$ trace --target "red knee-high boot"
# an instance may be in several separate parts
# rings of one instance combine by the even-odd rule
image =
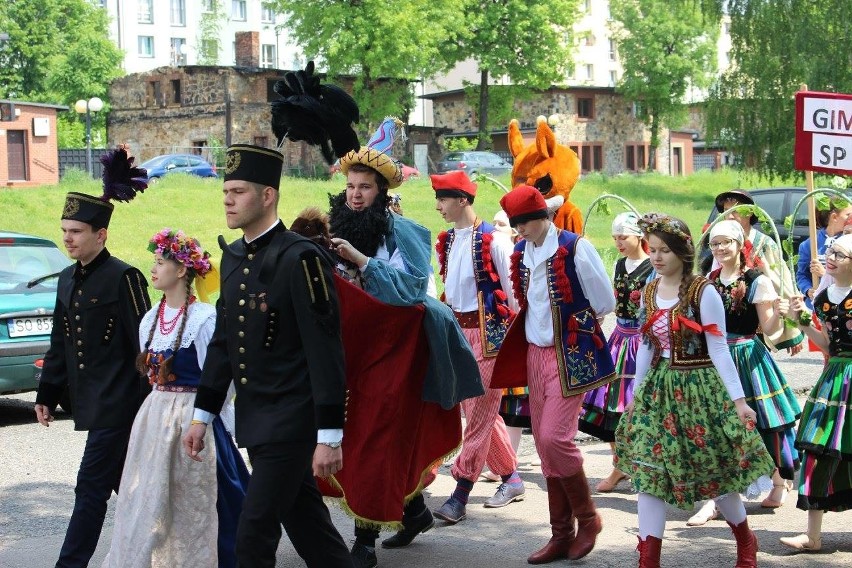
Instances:
[[[552,538],[543,548],[531,555],[528,559],[529,564],[544,564],[568,557],[570,546],[575,537],[574,524],[574,518],[570,503],[559,478],[546,478],[549,505],[550,521],[552,529]]]
[[[639,568],[660,568],[660,561],[662,540],[649,534],[644,541],[639,537],[639,543],[637,547],[639,554]]]
[[[577,519],[577,528],[576,535],[569,551],[568,558],[572,560],[580,559],[590,553],[594,547],[597,535],[602,531],[602,520],[597,512],[584,471],[581,468],[579,472],[570,477],[561,479],[571,507]]]
[[[750,530],[747,519],[738,525],[729,524],[735,537],[737,548],[737,558],[735,568],[757,568],[757,560],[756,556],[758,549],[758,541],[754,532]]]

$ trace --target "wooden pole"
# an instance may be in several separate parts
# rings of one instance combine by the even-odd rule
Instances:
[[[810,255],[811,261],[817,259],[817,236],[816,213],[816,205],[814,197],[810,194],[814,191],[814,185],[813,172],[809,170],[805,171],[806,191],[809,198],[807,202],[808,206],[808,210]],[[814,291],[818,287],[820,278],[812,273],[812,284]],[[800,91],[808,91],[807,84],[800,84]],[[796,220],[793,220],[794,225]]]

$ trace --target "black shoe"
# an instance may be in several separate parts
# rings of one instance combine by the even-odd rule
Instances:
[[[452,497],[450,497],[438,510],[434,511],[434,516],[444,520],[451,524],[454,524],[466,518],[466,508],[464,504]]]
[[[434,527],[434,517],[429,509],[425,509],[420,514],[410,519],[403,517],[403,529],[399,531],[394,535],[382,541],[382,547],[387,548],[395,548],[404,547],[410,544],[419,533],[424,533]]]
[[[375,549],[356,542],[353,545],[350,553],[354,568],[375,568],[378,564]]]

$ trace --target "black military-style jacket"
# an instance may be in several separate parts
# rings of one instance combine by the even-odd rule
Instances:
[[[241,238],[227,246],[220,237],[223,254],[220,271],[222,284],[217,309],[216,329],[208,349],[195,407],[217,414],[221,409],[231,379],[236,387],[236,435],[239,446],[250,447],[276,442],[316,440],[317,429],[343,428],[345,397],[345,371],[338,302],[333,280],[332,264],[326,253],[311,241],[288,230],[280,222],[274,229],[247,245]]]
[[[136,371],[135,362],[139,349],[139,323],[151,305],[147,290],[148,283],[139,270],[112,256],[105,248],[93,261],[84,267],[78,263],[65,268],[59,276],[50,347],[45,357],[36,402],[54,409],[67,385],[70,393],[76,430],[125,427],[131,425],[138,409],[150,389],[147,379]]]

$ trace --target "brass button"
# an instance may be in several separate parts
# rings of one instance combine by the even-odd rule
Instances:
[[[268,342],[266,342],[265,345],[265,347],[270,347],[270,343]]]
[[[79,369],[84,369],[85,367],[86,366],[82,363],[81,362],[78,366]]]
[[[245,317],[243,315],[241,315],[237,317],[240,322],[244,322],[245,321]]]
[[[243,273],[246,275],[248,275],[250,272],[249,268],[247,267],[243,269]]]
[[[253,260],[254,256],[255,255],[251,253],[247,255],[248,260]]]
[[[239,287],[240,287],[240,290],[246,290],[246,285],[245,283],[241,283]]]
[[[245,299],[240,299],[238,303],[239,306],[244,306],[246,302],[245,303]]]
[[[104,338],[104,340],[109,340],[109,335],[105,335]]]
[[[76,328],[76,331],[79,333],[83,332],[82,331],[82,329],[83,328],[80,327]]]
[[[241,384],[245,385],[248,382],[246,377],[242,377],[240,380]]]
[[[78,346],[82,346],[83,343],[82,340],[78,340],[77,343]]]
[[[79,307],[79,302],[74,302],[74,307]]]
[[[81,318],[82,317],[78,314],[79,315],[75,315],[75,320],[78,320],[78,322]]]
[[[246,366],[244,363],[240,363],[239,366],[240,369],[243,370],[247,367]]]
[[[77,293],[78,295],[82,295],[83,294],[82,290],[78,290]]]
[[[244,354],[245,353],[245,349],[244,347],[240,347],[238,351],[239,351],[240,354]]]
[[[81,351],[77,353],[78,357],[82,357],[83,356],[83,352]]]
[[[238,334],[239,337],[242,338],[246,335],[245,334],[243,331],[239,331]]]

